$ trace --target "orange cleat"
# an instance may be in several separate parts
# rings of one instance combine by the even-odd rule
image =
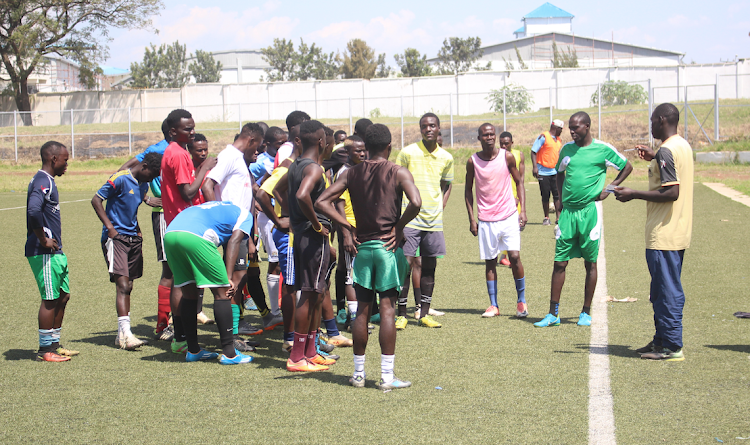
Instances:
[[[292,362],[291,359],[288,359],[286,367],[289,372],[309,372],[324,371],[329,369],[329,367],[324,365],[320,365],[313,363],[308,360],[303,358],[303,359],[297,362]]]
[[[72,359],[69,357],[63,356],[54,352],[49,351],[49,352],[38,353],[36,359],[37,361],[58,362],[64,362]]]

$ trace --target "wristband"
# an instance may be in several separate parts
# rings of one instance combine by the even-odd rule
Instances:
[[[320,230],[317,229],[313,227],[314,230],[318,233],[322,233],[323,227],[322,223],[321,226]]]

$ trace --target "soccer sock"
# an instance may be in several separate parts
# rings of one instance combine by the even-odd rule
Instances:
[[[39,339],[40,351],[50,350],[51,349],[53,330],[51,329],[39,329]]]
[[[317,330],[315,331],[310,331],[307,335],[304,354],[305,358],[312,358],[317,354],[317,350],[315,340],[317,334]]]
[[[293,342],[294,340],[294,332],[284,332],[284,340],[289,342]]]
[[[394,365],[395,355],[389,355],[381,354],[381,380],[385,383],[391,382],[394,378]]]
[[[307,338],[307,333],[299,333],[295,331],[293,335],[294,335],[294,340],[292,348],[290,355],[290,360],[295,363],[305,358],[305,353]]]
[[[52,331],[52,345],[55,346],[59,346],[60,339],[61,333],[61,328],[53,328]]]
[[[422,318],[428,315],[429,315],[429,311],[431,304],[431,302],[432,296],[422,295],[422,297],[420,307],[420,318]]]
[[[188,351],[194,354],[200,352],[200,347],[198,343],[196,310],[197,306],[197,300],[193,300],[185,298],[182,299],[181,307],[182,321],[185,335],[188,347]]]
[[[323,323],[329,337],[335,337],[339,335],[341,335],[340,334],[334,317],[333,319],[327,320],[323,320]]]
[[[592,314],[591,313],[591,307],[589,306],[584,306],[583,305],[582,312],[587,314],[588,315]]]
[[[197,302],[196,307],[196,314],[201,313],[203,309],[203,299],[204,295],[203,293],[204,289],[199,289],[199,293],[198,297],[196,301]]]
[[[267,283],[271,313],[275,316],[280,314],[279,303],[278,294],[279,296],[280,279],[280,275],[273,275],[269,274],[267,277]]]
[[[158,285],[158,305],[157,320],[156,331],[161,332],[168,326],[169,314],[171,310],[170,303],[170,289],[169,287]]]
[[[270,312],[272,312],[268,307],[265,300],[265,294],[261,284],[259,276],[253,277],[248,276],[247,288],[249,293],[253,299],[262,317],[266,316]],[[278,301],[276,301],[277,311],[278,314]],[[273,298],[271,298],[271,304],[273,304]]]
[[[220,341],[224,355],[230,358],[235,357],[235,352],[233,342],[233,336],[232,332],[233,318],[231,304],[230,300],[214,300],[214,315],[219,333]]]
[[[365,375],[365,356],[364,354],[362,355],[354,355],[354,376],[360,376],[364,377]]]
[[[122,316],[118,317],[118,333],[122,336],[126,337],[132,335],[131,328],[130,319],[129,315],[127,316]]]
[[[175,314],[172,314],[174,334],[174,340],[177,342],[182,342],[186,340],[184,329],[182,322],[182,317]]]
[[[406,316],[406,311],[408,296],[402,292],[402,293],[399,294],[397,302],[397,316]]]
[[[351,315],[351,320],[353,321],[356,316],[358,308],[358,302],[356,301],[347,301],[347,305],[349,309],[349,311]]]
[[[517,292],[517,302],[520,303],[526,303],[525,296],[525,277],[521,277],[523,278],[515,279],[515,284]]]
[[[337,308],[337,312],[346,307],[346,298],[345,294],[346,284],[346,270],[344,269],[337,268],[335,275],[336,304]]]
[[[550,308],[549,313],[555,316],[556,317],[558,317],[559,309],[559,302],[550,301]]]
[[[422,297],[421,290],[421,288],[417,288],[419,287],[413,289],[415,304],[415,306],[420,306]]]
[[[232,321],[232,334],[234,335],[238,334],[238,326],[240,318],[240,309],[239,305],[231,303]]]
[[[491,281],[487,281],[487,288],[490,300],[491,306],[498,307],[497,298],[497,280],[493,280]]]

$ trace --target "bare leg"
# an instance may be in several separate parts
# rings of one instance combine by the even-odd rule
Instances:
[[[398,296],[396,288],[380,293],[380,305],[381,321],[379,333],[379,338],[381,349],[381,353],[387,355],[394,355],[395,351],[396,336],[395,319],[395,303]]]
[[[598,277],[597,268],[597,263],[591,263],[585,261],[584,263],[586,271],[585,285],[584,300],[584,307],[590,308],[592,304],[594,293],[596,286]]]

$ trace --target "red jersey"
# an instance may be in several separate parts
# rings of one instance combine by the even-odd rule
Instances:
[[[178,186],[182,184],[191,184],[195,178],[195,169],[188,151],[175,142],[171,142],[166,149],[163,156],[161,170],[161,178],[162,205],[164,212],[164,217],[167,225],[183,210],[193,205],[200,204],[198,193],[191,202],[186,202],[180,194]]]

